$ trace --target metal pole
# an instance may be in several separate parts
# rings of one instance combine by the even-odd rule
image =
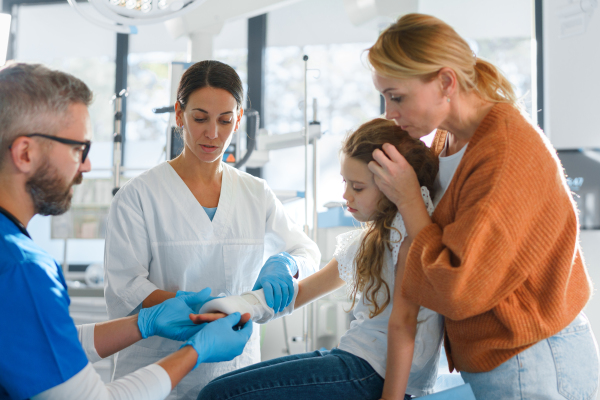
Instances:
[[[67,258],[68,250],[68,238],[66,237],[64,238],[63,257],[63,261],[62,268],[65,279],[69,279],[67,275],[69,269],[68,256]]]
[[[121,132],[123,115],[122,111],[123,105],[123,98],[127,96],[127,90],[123,89],[113,97],[115,105],[114,125],[113,146],[113,181],[114,185],[113,192],[113,196],[117,193],[120,187],[120,182],[122,163],[122,136]]]
[[[291,355],[291,352],[289,343],[290,337],[288,336],[287,323],[285,315],[282,319],[284,335],[286,349],[287,355]]]
[[[4,0],[1,5],[2,8],[2,12],[11,15],[9,39],[8,41],[6,59],[7,61],[15,58],[15,40],[17,28],[18,20],[18,8],[19,6],[16,1]]]
[[[317,243],[318,220],[317,205],[317,194],[318,172],[319,168],[318,159],[318,140],[316,137],[312,140],[313,152],[313,225],[312,238],[315,243]],[[312,348],[317,349],[317,320],[318,314],[317,301],[311,302],[311,314],[312,318],[311,329]],[[318,107],[316,98],[313,98],[313,124],[318,124],[317,111]]]
[[[545,128],[544,121],[545,117],[544,108],[544,59],[543,12],[543,0],[535,0],[534,5],[534,17],[536,48],[536,57],[535,61],[536,69],[536,81],[534,84],[536,88],[535,108],[532,109],[532,115],[536,115],[537,124],[542,130]]]
[[[312,140],[313,150],[313,228],[312,237],[314,242],[317,243],[318,212],[317,214],[317,192],[318,172],[319,168],[318,159],[318,148],[317,144],[318,140],[316,138]],[[318,123],[317,114],[317,109],[318,107],[316,98],[313,98],[313,122],[314,124]]]
[[[308,56],[304,54],[303,58],[304,62],[304,124],[305,146],[305,224],[304,229],[306,234],[310,236],[309,225],[308,198],[308,189],[309,185],[308,170],[308,164],[309,162],[308,157],[309,135],[308,112],[308,108],[307,101],[308,103],[307,90]]]
[[[307,78],[308,68],[308,55],[303,55],[304,65],[304,123],[305,145],[305,225],[304,229],[306,235],[309,235],[308,195],[308,156],[309,136],[308,113]],[[303,307],[303,333],[305,344],[305,351],[309,353],[308,335],[309,331],[308,322],[308,307]]]

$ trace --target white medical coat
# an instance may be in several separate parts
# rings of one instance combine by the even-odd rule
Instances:
[[[224,164],[221,192],[217,212],[211,222],[203,208],[173,168],[166,161],[133,179],[121,188],[112,202],[108,218],[105,251],[105,295],[109,317],[113,319],[136,313],[144,299],[157,289],[174,292],[178,290],[197,291],[211,286],[213,295],[221,294],[236,295],[251,290],[266,259],[276,253],[286,251],[296,258],[301,278],[318,270],[320,255],[318,248],[286,214],[281,203],[264,181]],[[242,355],[230,362],[203,364],[186,376],[170,394],[169,399],[195,399],[202,388],[215,377],[260,361],[259,330],[256,326]],[[118,378],[154,362],[176,351],[183,343],[158,337],[152,337],[141,341],[120,352],[117,357],[114,378]]]

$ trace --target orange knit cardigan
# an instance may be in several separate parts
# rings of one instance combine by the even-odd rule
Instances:
[[[401,292],[409,299],[445,316],[445,347],[451,371],[455,369],[470,372],[490,371],[518,353],[565,328],[584,307],[591,293],[591,286],[580,250],[577,212],[556,153],[543,133],[536,131],[512,105],[498,104],[493,107],[475,132],[448,188],[432,216],[433,223],[424,228],[415,238],[408,254]],[[439,130],[431,149],[438,155],[444,147],[446,132]]]

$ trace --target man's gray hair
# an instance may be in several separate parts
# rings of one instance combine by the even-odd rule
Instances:
[[[64,123],[69,106],[75,103],[79,103],[89,106],[93,97],[91,90],[84,82],[70,74],[48,68],[40,64],[14,63],[8,63],[0,71],[0,169],[3,165],[4,159],[8,153],[8,148],[18,136],[34,133],[42,133],[52,135],[56,134]]]

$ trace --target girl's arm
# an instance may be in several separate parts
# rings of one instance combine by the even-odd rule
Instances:
[[[327,265],[317,272],[298,282],[298,293],[295,300],[293,309],[297,309],[328,294],[346,284],[339,276],[338,267],[338,263],[336,259],[332,259]],[[199,324],[216,320],[225,317],[227,314],[223,312],[210,312],[202,314],[194,314],[189,317],[194,323]],[[268,321],[264,320],[257,323],[265,323]],[[287,310],[285,315],[290,314]]]
[[[317,272],[300,281],[298,285],[299,288],[294,307],[296,309],[318,299],[339,288],[346,283],[339,277],[338,267],[338,263],[336,259],[332,259],[327,265]]]
[[[150,295],[145,298],[142,303],[142,308],[149,308],[156,305],[160,304],[165,301],[172,298],[176,297],[176,293],[158,289],[153,291]]]
[[[414,348],[418,313],[420,308],[418,304],[412,303],[401,295],[401,286],[406,258],[411,242],[407,239],[401,244],[396,267],[395,287],[393,297],[393,306],[388,325],[388,341],[386,374],[382,397],[384,400],[400,399],[404,398],[412,363]]]

